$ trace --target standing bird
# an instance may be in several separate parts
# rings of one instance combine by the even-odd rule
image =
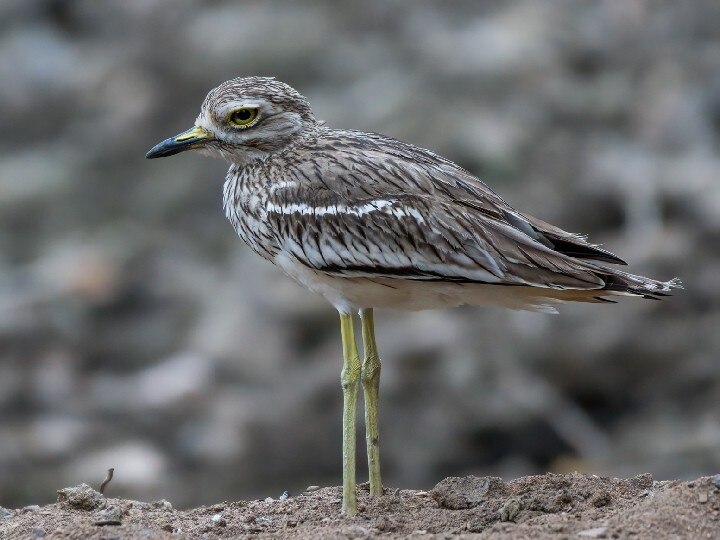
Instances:
[[[357,393],[361,381],[364,393],[367,452],[371,495],[382,495],[379,456],[378,407],[380,364],[374,333],[373,308],[417,310],[464,305],[498,305],[516,309],[553,312],[564,301],[601,302],[618,295],[658,298],[681,285],[677,280],[662,282],[620,271],[605,264],[626,264],[620,258],[578,236],[516,210],[470,172],[433,152],[379,134],[333,129],[316,119],[305,97],[289,86],[272,78],[251,77],[231,79],[209,92],[193,127],[158,144],[147,153],[146,158],[167,157],[190,149],[229,161],[222,199],[226,215],[245,244],[302,285],[326,298],[339,311],[344,361],[340,379],[343,392],[343,511],[350,516],[357,513],[355,474],[355,424]],[[364,359],[361,364],[354,334],[354,312],[361,318]]]

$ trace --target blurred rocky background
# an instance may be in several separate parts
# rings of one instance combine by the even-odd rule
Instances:
[[[572,231],[584,232],[630,261],[632,270],[664,279],[680,276],[687,289],[663,302],[627,300],[617,305],[569,306],[556,316],[480,309],[377,315],[382,356],[382,459],[386,485],[427,489],[447,474],[491,474],[510,478],[529,473],[578,470],[619,476],[650,472],[659,479],[695,477],[720,470],[720,4],[715,0],[534,1],[366,2],[3,0],[0,11],[0,505],[11,506],[53,501],[56,488],[82,482],[98,485],[110,466],[116,471],[107,493],[143,499],[165,497],[178,506],[271,496],[340,482],[341,358],[337,314],[321,300],[299,288],[243,246],[221,213],[221,191],[226,164],[191,154],[148,163],[143,155],[153,144],[190,126],[208,89],[238,75],[272,75],[300,89],[329,125],[381,132],[435,150],[480,175],[513,205]]]

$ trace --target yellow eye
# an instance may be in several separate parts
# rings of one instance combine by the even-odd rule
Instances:
[[[232,125],[245,128],[250,126],[256,119],[258,114],[258,108],[249,108],[245,107],[233,111],[228,117],[228,122]]]

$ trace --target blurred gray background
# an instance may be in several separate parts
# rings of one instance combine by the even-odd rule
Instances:
[[[189,154],[149,163],[143,155],[153,144],[190,126],[208,89],[239,75],[272,75],[298,88],[329,125],[384,133],[439,152],[475,172],[516,207],[591,238],[629,260],[632,270],[666,280],[679,275],[687,289],[662,302],[626,300],[617,305],[569,306],[556,316],[484,309],[378,314],[378,340],[383,359],[381,417],[383,478],[388,486],[428,488],[445,476],[470,473],[504,476],[577,470],[617,476],[651,472],[659,479],[688,478],[720,471],[720,2],[627,0],[594,1],[310,2],[4,0],[0,5],[0,500],[2,506],[50,502],[60,487],[85,481],[97,486],[110,466],[116,471],[107,493],[149,500],[165,496],[177,506],[296,493],[309,484],[340,484],[341,353],[336,312],[251,253],[236,237],[220,209],[225,163]],[[360,447],[360,478],[367,476]]]

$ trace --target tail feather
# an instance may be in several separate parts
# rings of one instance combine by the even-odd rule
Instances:
[[[660,281],[605,267],[598,267],[598,274],[605,282],[605,286],[595,289],[580,290],[566,289],[545,289],[534,287],[528,287],[524,292],[524,299],[525,305],[521,309],[536,311],[556,312],[557,304],[565,302],[616,303],[616,301],[605,296],[631,296],[654,300],[660,300],[664,297],[671,296],[670,292],[674,289],[682,289],[682,284],[678,278],[667,281]]]
[[[626,294],[651,299],[659,299],[663,297],[670,296],[673,289],[683,289],[682,284],[679,279],[675,278],[668,281],[660,281],[642,276],[632,274],[618,270],[604,268],[605,273],[598,273],[601,278],[605,281],[605,286],[600,290],[618,294]]]

